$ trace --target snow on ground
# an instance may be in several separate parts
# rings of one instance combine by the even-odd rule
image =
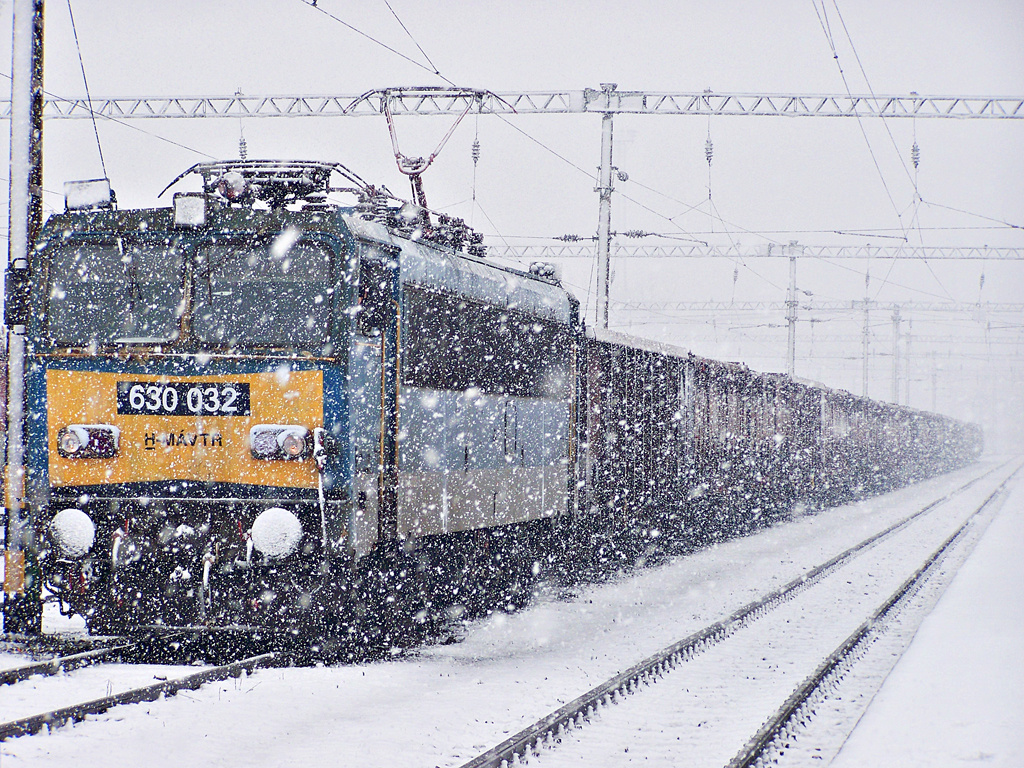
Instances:
[[[893,767],[980,765],[1004,768],[1024,766],[1024,609],[1024,483],[1019,482],[967,562],[963,566],[890,675],[832,765],[840,768],[881,765]]]
[[[28,656],[20,654],[8,653],[0,653],[0,670],[4,670],[19,667],[32,662],[32,659]]]
[[[87,636],[87,631],[84,619],[80,615],[66,616],[61,614],[58,604],[54,601],[44,602],[43,623],[44,632],[48,634],[59,634],[69,636]]]
[[[118,665],[86,666],[70,673],[44,676],[38,675],[20,683],[0,689],[0,722],[7,722],[47,712],[74,704],[101,698],[133,689],[153,685],[170,677],[180,677],[196,672],[194,668],[182,666],[146,665]]]
[[[77,725],[0,744],[2,766],[148,766],[174,768],[189,764],[224,766],[305,766],[329,761],[348,766],[413,766],[458,765],[638,660],[715,621],[990,468],[992,464],[977,466],[866,502],[799,518],[755,535],[732,541],[605,584],[582,588],[571,602],[547,597],[519,614],[496,616],[469,626],[462,643],[422,649],[419,653],[388,662],[330,668],[261,670],[242,680],[230,680],[159,702],[121,707]]]
[[[836,571],[668,674],[657,683],[623,699],[618,705],[602,708],[584,729],[569,732],[556,749],[540,751],[539,766],[614,765],[677,766],[682,761],[699,766],[724,766],[800,684],[912,573],[989,492],[981,485],[953,502],[940,506],[840,566]],[[820,762],[797,762],[801,765],[816,765]]]

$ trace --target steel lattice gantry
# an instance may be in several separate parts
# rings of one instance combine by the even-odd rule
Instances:
[[[799,305],[800,310],[826,312],[863,311],[866,303],[870,310],[892,311],[898,308],[904,312],[943,312],[993,315],[991,314],[1024,313],[1024,303],[988,302],[973,303],[963,302],[900,302],[866,301],[862,300],[826,301]],[[648,311],[751,311],[778,312],[787,309],[787,303],[759,301],[749,302],[715,301],[696,302],[656,301],[612,301],[615,308]]]
[[[610,254],[611,258],[721,258],[738,259],[761,258],[797,258],[831,260],[860,259],[900,259],[926,261],[944,260],[969,261],[1024,261],[1024,248],[950,246],[946,247],[882,246],[822,246],[802,245],[792,246],[769,244],[760,247],[726,246],[696,244],[674,245],[628,245],[612,244]],[[487,249],[490,255],[529,261],[534,260],[579,258],[593,259],[596,252],[596,244],[569,243],[541,245],[492,245]]]
[[[466,110],[497,114],[635,114],[818,117],[859,117],[989,119],[1024,119],[1024,97],[927,95],[747,94],[718,94],[710,92],[666,93],[596,89],[492,93],[488,91],[451,88],[405,88],[377,90],[362,94],[183,96],[99,99],[92,101],[51,96],[45,100],[44,117],[51,119],[87,119],[94,115],[118,119],[158,118],[370,116],[383,114],[385,101],[394,115],[430,115],[459,114]],[[0,117],[10,118],[10,100],[0,101]]]
[[[345,94],[192,96],[100,99],[93,101],[48,96],[43,108],[43,119],[87,119],[95,116],[115,120],[159,118],[167,119],[281,117],[389,116],[407,115],[524,114],[596,114],[602,117],[602,160],[597,190],[601,199],[597,245],[598,297],[595,320],[607,328],[608,321],[611,245],[610,239],[611,198],[614,187],[612,168],[612,119],[617,114],[696,115],[861,118],[1024,119],[1024,98],[995,96],[907,95],[795,94],[717,94],[713,92],[667,93],[619,90],[615,84],[603,83],[599,89],[494,93],[486,90],[440,87],[386,88],[355,95]],[[0,102],[0,117],[10,117],[10,102]]]

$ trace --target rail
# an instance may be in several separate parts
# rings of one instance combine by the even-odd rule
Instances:
[[[92,714],[99,714],[121,705],[155,700],[163,696],[173,695],[184,689],[195,690],[208,683],[222,680],[231,677],[239,677],[243,672],[250,673],[259,667],[270,664],[276,657],[276,653],[267,653],[220,666],[208,668],[194,674],[144,687],[129,690],[121,693],[0,724],[0,741],[37,733],[45,727],[51,729],[61,726],[70,720],[77,722]]]
[[[817,669],[790,695],[784,703],[728,764],[727,768],[752,768],[772,759],[772,752],[784,750],[786,745],[781,743],[787,738],[791,725],[799,722],[811,707],[815,698],[821,690],[829,687],[832,681],[842,677],[846,670],[857,657],[859,649],[864,648],[873,637],[884,631],[884,623],[898,611],[932,573],[932,569],[969,528],[978,516],[999,495],[1023,467],[1019,467],[1000,484],[964,522],[935,550],[923,564],[890,595],[888,599],[821,663]]]
[[[972,479],[958,488],[931,502],[912,514],[811,569],[782,587],[744,606],[728,616],[648,657],[573,700],[492,748],[463,764],[460,768],[498,768],[503,764],[511,764],[516,757],[524,758],[532,750],[549,739],[557,737],[560,732],[577,726],[603,705],[614,702],[618,697],[636,691],[641,684],[656,680],[680,664],[723,640],[819,581],[853,556],[902,529],[927,512],[945,503],[1004,466],[1007,462]],[[1021,468],[1017,468],[998,488],[1003,487]]]
[[[110,656],[128,652],[136,648],[135,643],[91,650],[66,656],[59,656],[43,661],[4,670],[0,670],[0,685],[10,685],[30,678],[36,675],[54,675],[59,673],[95,663]]]

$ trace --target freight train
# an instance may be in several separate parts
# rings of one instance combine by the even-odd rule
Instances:
[[[793,513],[889,489],[968,463],[981,451],[981,433],[973,425],[690,354],[683,350],[584,326],[578,303],[547,264],[520,269],[488,258],[480,237],[460,221],[394,198],[337,164],[291,160],[201,163],[186,171],[201,179],[201,192],[176,192],[171,208],[117,210],[105,181],[70,185],[66,212],[49,217],[33,252],[31,270],[8,274],[7,323],[26,326],[23,577],[7,629],[38,630],[42,592],[97,633],[128,633],[157,628],[251,629],[310,642],[396,643],[417,627],[462,614],[524,605],[542,572],[578,574],[747,532]]]

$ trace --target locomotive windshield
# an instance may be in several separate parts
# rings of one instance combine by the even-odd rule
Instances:
[[[163,243],[133,243],[119,239],[112,241],[72,241],[53,250],[50,256],[50,288],[48,300],[48,331],[52,341],[73,346],[84,346],[94,343],[113,343],[137,340],[164,342],[177,338],[183,303],[183,256],[180,250]]]
[[[316,243],[279,238],[272,242],[221,243],[201,245],[193,254],[190,328],[193,341],[203,345],[320,347],[330,335],[332,283],[330,250]],[[50,288],[48,297],[47,332],[53,342],[70,346],[165,343],[177,340],[186,308],[186,252],[180,245],[163,242],[131,242],[122,238],[108,241],[82,240],[63,244],[50,253]]]
[[[199,342],[219,345],[320,346],[329,338],[332,292],[330,251],[313,242],[284,243],[280,238],[272,244],[214,244],[201,247],[196,255],[197,271],[191,331]]]

